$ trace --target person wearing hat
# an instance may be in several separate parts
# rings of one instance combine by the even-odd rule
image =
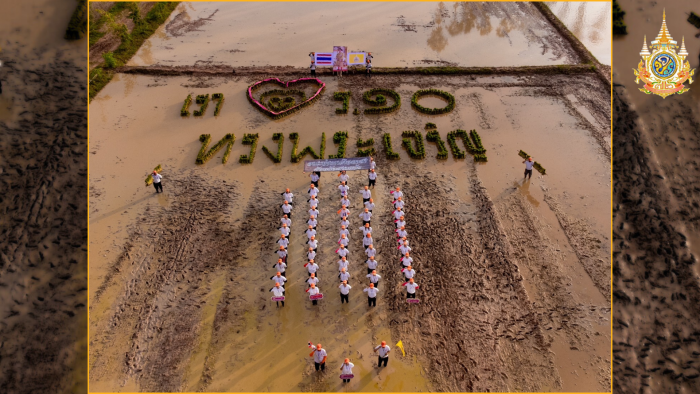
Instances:
[[[285,290],[279,283],[275,283],[274,287],[270,289],[270,293],[271,291],[275,297],[283,297],[284,295]],[[281,301],[282,307],[284,307],[284,300],[280,301],[276,301],[277,306],[278,308]]]
[[[399,238],[400,239],[399,242],[402,242],[403,238],[406,238],[407,236],[407,231],[405,230],[405,226],[401,226],[400,228],[396,230],[397,235]]]
[[[369,79],[371,76],[371,70],[372,66],[371,61],[369,58],[367,58],[366,63],[366,74]]]
[[[408,242],[409,241],[405,240],[402,245],[401,245],[397,248],[401,253],[402,255],[406,255],[412,250],[408,244]]]
[[[278,250],[274,253],[278,254],[279,258],[280,258],[286,263],[287,256],[287,252],[284,246],[280,246],[279,250]]]
[[[375,256],[370,256],[366,262],[367,266],[367,273],[370,274],[375,270],[376,270],[378,264],[374,257]]]
[[[287,281],[286,277],[282,276],[281,273],[282,272],[277,272],[275,276],[274,274],[270,279],[276,281],[274,282],[280,285],[280,286],[284,287],[285,282]]]
[[[318,205],[318,201],[316,197],[317,196],[311,196],[309,200],[308,201],[311,209],[317,209]]]
[[[411,266],[413,261],[413,259],[414,258],[410,257],[410,253],[407,252],[401,259],[401,264],[405,267]]]
[[[370,246],[368,245],[373,245],[373,241],[371,233],[368,232],[364,238],[363,239],[363,245],[365,248],[366,249]]]
[[[349,238],[349,230],[343,225],[341,225],[341,231],[340,229],[339,234],[341,237],[344,236],[347,238]]]
[[[371,245],[366,249],[365,250],[366,255],[369,257],[375,257],[376,255],[376,250],[373,246],[373,244],[369,244]]]
[[[405,282],[401,285],[407,288],[407,299],[410,298],[415,298],[415,292],[419,287],[417,283],[415,283],[413,278],[410,278],[408,282]]]
[[[369,170],[368,178],[369,180],[368,187],[370,187],[374,188],[376,183],[377,174],[374,168],[373,168]],[[373,161],[370,163],[374,163]]]
[[[409,266],[402,268],[401,271],[404,275],[406,280],[409,280],[415,276],[415,270],[411,268],[413,267],[410,264]]]
[[[406,236],[400,237],[397,241],[399,245],[400,246],[404,244],[408,246],[409,242]],[[397,234],[400,231],[402,230],[397,230]],[[404,230],[403,230],[404,232],[406,231]]]
[[[397,188],[393,191],[390,191],[390,192],[392,195],[395,202],[399,197],[403,197],[403,191],[402,193],[399,187],[395,187]]]
[[[320,293],[320,289],[317,287],[312,283],[308,289],[305,291],[311,295],[315,295]],[[312,305],[317,305],[317,300],[315,299],[313,300],[312,301]]]
[[[277,263],[273,265],[273,269],[277,270],[276,271],[281,273],[284,274],[287,266],[285,262],[280,258],[281,259],[278,259]]]
[[[363,204],[364,204],[370,200],[371,196],[371,191],[369,190],[369,186],[364,186],[364,188],[361,192],[363,199]]]
[[[351,203],[347,195],[343,195],[345,196],[342,196],[340,202],[341,206],[343,206],[350,207]]]
[[[290,231],[289,227],[287,227],[286,223],[283,223],[281,228],[279,229],[282,236],[283,234],[285,237],[289,237],[290,233]]]
[[[311,275],[316,273],[319,267],[313,260],[312,260],[305,264],[304,263],[304,267],[307,268],[308,272],[308,276],[310,277]]]
[[[363,226],[359,228],[363,233],[363,237],[365,237],[367,234],[372,232],[372,228],[368,223]]]
[[[528,157],[525,161],[522,162],[526,164],[526,166],[524,174],[524,179],[526,178],[530,179],[532,174],[533,164],[534,166],[534,160],[532,157]]]
[[[284,246],[286,248],[288,247],[289,241],[285,236],[285,235],[283,232],[280,236],[280,240],[279,238],[277,242],[280,246]]]
[[[310,218],[307,222],[308,225],[312,226],[313,229],[316,229],[317,225],[317,221],[314,216],[310,216]]]
[[[348,246],[349,242],[349,241],[345,234],[341,234],[341,236],[339,240],[338,239],[338,244],[342,245],[346,247]]]
[[[281,206],[282,209],[284,214],[288,216],[288,218],[291,218],[291,214],[292,206],[285,200],[283,204]]]
[[[372,198],[371,198],[366,202],[364,203],[364,207],[368,209],[370,213],[371,212],[372,212],[375,205]]]
[[[352,369],[354,366],[354,364],[350,362],[349,358],[345,358],[343,363],[340,368],[342,376],[343,375],[352,375]],[[347,383],[350,382],[350,379],[343,379],[343,383]]]
[[[307,242],[307,243],[311,249],[312,248],[315,252],[317,250],[318,242],[315,238],[315,236],[312,236]]]
[[[152,175],[153,183],[156,193],[163,192],[161,180],[162,180],[162,176],[156,171],[154,170],[151,175]]]
[[[372,213],[366,208],[365,207],[364,211],[359,214],[359,218],[360,216],[363,220],[363,226],[367,224],[370,224],[371,226],[371,221]]]
[[[341,217],[341,221],[340,224],[346,226],[344,227],[349,228],[350,223],[349,222],[347,219],[347,215]]]
[[[289,188],[286,188],[286,191],[282,193],[281,194],[285,200],[289,202],[289,204],[293,205],[293,193],[291,193]]]
[[[320,370],[325,371],[325,364],[327,357],[327,352],[323,349],[321,344],[319,343],[314,351],[309,356],[314,358],[316,372]]]
[[[346,257],[341,257],[341,259],[337,262],[340,273],[348,269],[349,265],[348,266],[349,262],[348,262]]]
[[[308,192],[310,196],[317,196],[319,192],[319,190],[316,186],[316,183],[312,183],[309,188]]]
[[[315,237],[316,234],[316,230],[310,225],[309,224],[307,231],[306,229],[306,234],[308,239],[311,239],[311,237]]]
[[[347,205],[342,205],[341,209],[337,211],[337,214],[342,217],[347,217],[349,214],[350,213],[346,206]]]
[[[404,214],[402,207],[398,207],[400,208],[396,208],[392,213],[394,217],[395,221],[398,221]]]
[[[389,346],[387,345],[385,341],[382,341],[380,345],[374,348],[374,352],[377,353],[378,351],[378,367],[381,367],[383,362],[385,368],[387,366],[388,362],[388,356],[391,350]]]
[[[319,280],[315,275],[314,273],[311,273],[309,277],[306,281],[306,284],[307,282],[309,289],[313,283],[313,285],[318,285]]]
[[[366,292],[368,295],[368,306],[372,307],[372,306],[376,307],[376,298],[378,291],[378,290],[374,285],[373,283],[370,283],[369,287],[364,289],[363,292]]]
[[[341,268],[341,270],[338,276],[343,283],[347,283],[349,282],[350,274],[351,273],[347,272],[346,268]]]
[[[286,224],[288,228],[289,227],[291,226],[291,221],[285,213],[281,219],[281,224]]]
[[[340,181],[343,182],[347,183],[349,180],[349,176],[344,169],[338,175]]]
[[[404,227],[405,227],[405,222],[403,214],[399,219],[400,220],[395,221],[396,228],[398,229]]]
[[[381,276],[376,273],[376,270],[371,270],[373,271],[365,276],[370,279],[370,284],[374,285],[375,288],[378,288],[378,282],[381,277]]]
[[[310,217],[314,216],[312,217],[318,218],[319,216],[319,212],[317,208],[311,208],[308,210],[309,216]]]
[[[373,158],[374,157],[369,156],[370,160],[370,171],[368,172],[371,172],[371,170],[376,170],[376,163]]]
[[[346,257],[349,253],[349,250],[342,244],[340,244],[340,247],[334,252],[337,253],[342,259],[342,257]]]
[[[340,190],[341,196],[347,195],[348,193],[349,188],[346,184],[346,182],[341,181],[341,183],[338,187],[339,192]]]
[[[316,187],[314,188],[318,188],[318,186],[320,178],[320,172],[313,172],[310,174],[310,178],[312,182],[312,184]]]
[[[310,66],[311,77],[316,77],[316,64],[315,60],[312,60]]]
[[[403,208],[404,206],[404,200],[403,202],[402,197],[398,197],[398,199],[394,201],[394,207],[398,209],[399,208]]]
[[[310,261],[314,260],[316,256],[316,253],[314,249],[315,248],[309,247],[307,255],[307,259]]]

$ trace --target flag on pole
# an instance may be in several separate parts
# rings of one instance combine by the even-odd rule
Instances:
[[[397,342],[396,346],[401,350],[404,357],[406,356],[403,345],[402,341],[400,340],[401,341]]]
[[[317,66],[332,66],[333,62],[332,58],[333,54],[331,53],[317,53],[319,52],[315,53],[315,62]]]

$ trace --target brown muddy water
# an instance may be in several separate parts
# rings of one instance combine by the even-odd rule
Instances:
[[[0,354],[0,393],[41,392],[52,393],[87,392],[87,154],[86,39],[70,43],[63,39],[70,18],[77,4],[74,0],[31,0],[4,4],[0,13],[0,51],[2,92],[0,96],[0,235]]]
[[[699,211],[700,169],[696,155],[700,147],[700,89],[697,81],[687,86],[691,89],[686,93],[665,98],[640,92],[633,73],[641,59],[640,52],[646,35],[648,45],[659,33],[665,8],[667,27],[671,35],[680,44],[684,38],[690,67],[697,69],[700,65],[700,30],[688,23],[687,18],[690,11],[700,12],[696,1],[662,1],[620,0],[620,5],[624,11],[629,34],[613,40],[616,97],[615,112],[615,173],[620,175],[615,184],[614,204],[615,248],[615,313],[614,336],[615,390],[644,393],[665,392],[697,392],[700,370],[693,364],[700,353],[697,343],[700,330],[697,318],[700,308],[698,293],[700,278],[696,262],[700,254],[700,228],[696,219]]]
[[[612,6],[611,2],[548,2],[547,4],[553,12],[582,43],[597,59],[601,63],[607,65],[611,64],[611,33],[612,14],[611,10]]]
[[[91,103],[90,178],[90,328],[90,381],[93,391],[435,391],[608,391],[610,383],[609,195],[610,183],[609,96],[596,76],[503,77],[495,78],[393,76],[326,78],[327,88],[318,102],[287,118],[272,121],[249,105],[244,90],[256,79],[239,77],[223,78],[157,77],[119,74]],[[362,290],[366,271],[360,251],[359,189],[367,180],[361,171],[351,173],[351,304],[338,303],[334,247],[338,229],[335,174],[325,173],[321,179],[319,234],[320,287],[326,298],[313,308],[305,298],[304,237],[307,179],[301,163],[291,164],[289,132],[300,133],[299,149],[309,145],[318,151],[322,132],[326,132],[326,156],[337,151],[331,134],[342,129],[349,132],[347,157],[355,156],[357,138],[374,138],[379,177],[374,192],[376,218],[372,220],[379,257],[380,291],[377,309],[368,309]],[[448,130],[477,129],[484,142],[489,160],[485,165],[451,158],[438,162],[436,144],[425,141],[426,159],[412,160],[400,143],[403,130],[423,130],[426,122],[434,122],[445,144]],[[418,308],[406,308],[392,232],[388,189],[400,185],[407,195],[409,239],[414,250],[422,300]],[[286,307],[278,309],[269,301],[280,198],[285,186],[296,194],[290,251]],[[375,86],[393,87],[402,97],[400,110],[388,115],[336,115],[332,91],[352,90],[350,110],[362,109],[361,92]],[[409,106],[413,91],[430,87],[451,91],[458,103],[454,112],[439,116],[422,115]],[[206,165],[195,165],[201,133],[210,133],[215,142],[227,132],[237,135],[228,164],[221,164],[222,150]],[[213,117],[213,102],[203,118],[181,118],[178,113],[187,94],[220,93],[226,96],[220,116]],[[383,339],[391,345],[402,339],[408,353],[405,358],[394,348],[388,368],[377,371],[371,347]],[[523,184],[519,148],[533,155],[549,172]],[[322,342],[329,354],[329,372],[315,374],[306,342]],[[156,194],[142,183],[150,168],[162,163],[165,194]],[[242,166],[237,159],[251,150],[240,142],[245,132],[260,134],[254,163]],[[283,162],[275,165],[261,150],[263,145],[274,150],[273,133],[285,133]],[[335,374],[345,356],[353,361],[357,378],[345,388]],[[387,162],[380,139],[387,132],[401,160]],[[423,106],[441,100],[424,98]]]
[[[372,51],[374,67],[461,66],[525,66],[579,63],[578,57],[548,23],[537,9],[528,3],[413,2],[407,3],[351,2],[249,3],[191,3],[183,2],[171,17],[139,51],[129,64],[136,66],[159,64],[164,65],[223,64],[235,66],[309,66],[308,52],[332,51],[333,45],[345,45],[350,50]],[[589,4],[585,7],[586,23],[584,43],[596,34],[608,34],[594,20],[589,27],[587,14],[600,14],[597,5]],[[591,49],[602,62],[609,51],[609,42],[591,45]]]

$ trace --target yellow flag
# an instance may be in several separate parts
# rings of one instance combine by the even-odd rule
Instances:
[[[401,340],[398,342],[397,342],[396,346],[401,350],[404,357],[406,356],[403,346],[403,344]]]

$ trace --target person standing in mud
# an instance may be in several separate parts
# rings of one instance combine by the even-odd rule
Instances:
[[[304,267],[307,268],[309,278],[313,273],[314,275],[317,271],[319,267],[313,260],[312,260],[305,264],[304,263]]]
[[[314,273],[311,273],[309,277],[306,281],[306,284],[307,282],[309,289],[313,283],[314,286],[318,285],[319,280],[315,275]]]
[[[407,281],[411,279],[415,276],[415,271],[412,267],[411,265],[408,266],[400,270],[404,274],[405,278]]]
[[[309,189],[308,192],[310,196],[317,196],[319,191],[316,185],[317,185],[318,182],[311,184]]]
[[[289,241],[286,237],[284,233],[283,232],[280,236],[280,240],[279,238],[277,242],[281,247],[282,245],[285,249],[288,247]],[[287,227],[282,227],[285,228]]]
[[[314,358],[315,366],[316,371],[325,371],[325,365],[327,357],[327,353],[325,349],[323,349],[321,344],[319,343],[314,351],[309,356]]]
[[[367,293],[368,295],[368,306],[371,307],[373,306],[376,307],[376,298],[378,291],[378,289],[374,287],[374,284],[370,283],[369,287],[364,289],[363,292]]]
[[[163,192],[161,180],[162,180],[162,176],[156,171],[154,170],[152,174],[153,184],[156,191],[156,193],[161,193]]]
[[[365,207],[364,212],[359,213],[359,218],[360,216],[363,220],[363,226],[367,224],[370,224],[371,226],[371,221],[372,213],[366,208]]]
[[[314,60],[312,60],[310,66],[311,77],[316,77],[316,64]]]
[[[289,218],[291,218],[292,215],[291,214],[292,206],[285,200],[283,204],[281,206],[283,213]]]
[[[282,225],[286,224],[287,227],[290,227],[291,225],[291,221],[286,214],[284,214],[282,220],[281,218],[281,223]]]
[[[270,293],[271,291],[275,297],[283,297],[284,295],[285,290],[279,283],[275,283],[274,287],[270,289]],[[282,300],[282,301],[276,301],[277,307],[279,307],[280,303],[281,302],[282,307],[284,307],[284,300]]]
[[[376,255],[376,250],[371,243],[370,246],[366,249],[364,250],[369,259],[369,257],[375,257]]]
[[[293,193],[291,193],[289,188],[286,188],[286,191],[282,193],[281,194],[286,202],[287,200],[289,204],[292,205],[293,205]]]
[[[366,74],[368,78],[371,78],[371,71],[372,67],[371,60],[369,59],[367,59],[366,64]]]
[[[315,238],[315,236],[312,236],[307,242],[307,243],[311,249],[312,248],[316,253],[318,245],[318,241]]]
[[[364,207],[368,209],[370,213],[372,212],[375,205],[372,198],[371,198],[366,202],[364,203]]]
[[[377,174],[374,169],[370,169],[369,171],[368,178],[369,180],[368,187],[370,187],[374,189],[375,187],[376,182]]]
[[[374,352],[377,353],[378,351],[378,367],[381,367],[383,363],[385,368],[388,364],[388,360],[389,354],[391,350],[389,346],[388,345],[387,346],[385,341],[382,341],[380,345],[374,348]]]
[[[286,277],[282,276],[281,273],[282,272],[277,272],[275,276],[274,274],[270,279],[275,281],[275,283],[281,285],[279,286],[284,287],[286,281],[287,281]]]
[[[313,228],[315,230],[317,226],[317,222],[314,216],[310,216],[310,218],[307,222],[307,224]]]
[[[348,281],[343,281],[339,286],[340,293],[341,297],[341,304],[345,303],[349,303],[349,292],[352,287],[346,282]]]
[[[363,204],[367,203],[371,198],[371,191],[369,190],[369,186],[365,186],[363,190],[361,190],[361,192],[363,199]]]
[[[374,271],[376,270],[378,264],[374,257],[375,256],[370,256],[366,262],[367,266],[367,273],[370,274]]]
[[[273,265],[273,269],[274,269],[282,274],[284,274],[286,270],[287,265],[283,262],[282,258],[278,259],[277,263]]]
[[[338,177],[341,182],[345,182],[347,185],[347,183],[349,180],[349,176],[346,171],[347,170],[342,170],[338,175]]]
[[[280,259],[281,258],[286,264],[287,257],[287,253],[286,249],[282,246],[280,246],[279,250],[276,251],[276,255],[277,253]]]
[[[340,368],[342,375],[353,375],[352,370],[354,366],[354,364],[350,362],[349,358],[345,358],[344,362],[341,366]],[[349,383],[351,379],[343,379],[343,383]]]
[[[531,178],[533,166],[534,166],[534,159],[531,157],[527,157],[529,158],[522,162],[525,163],[524,181],[527,177],[528,181]]]
[[[408,282],[405,282],[401,285],[407,288],[407,294],[406,298],[414,298],[415,300],[415,292],[419,287],[417,283],[415,283],[413,278],[410,278]]]
[[[320,293],[320,289],[313,284],[311,284],[309,288],[305,291],[311,296],[312,295],[316,295]],[[313,300],[312,301],[312,305],[317,305],[317,300],[315,299]]]
[[[381,278],[381,276],[376,273],[376,270],[372,270],[372,272],[371,273],[366,275],[366,276],[369,280],[371,285],[372,285],[376,288],[378,288],[378,282]]]
[[[395,187],[397,188],[393,191],[390,191],[395,202],[399,197],[403,197],[403,191],[402,193],[399,187]]]
[[[363,239],[363,245],[366,250],[370,245],[374,244],[373,243],[373,240],[371,234],[372,233],[367,233],[365,237]]]
[[[338,276],[339,277],[341,282],[343,283],[347,283],[349,282],[350,274],[351,273],[347,272],[346,268],[341,268],[341,270]]]

